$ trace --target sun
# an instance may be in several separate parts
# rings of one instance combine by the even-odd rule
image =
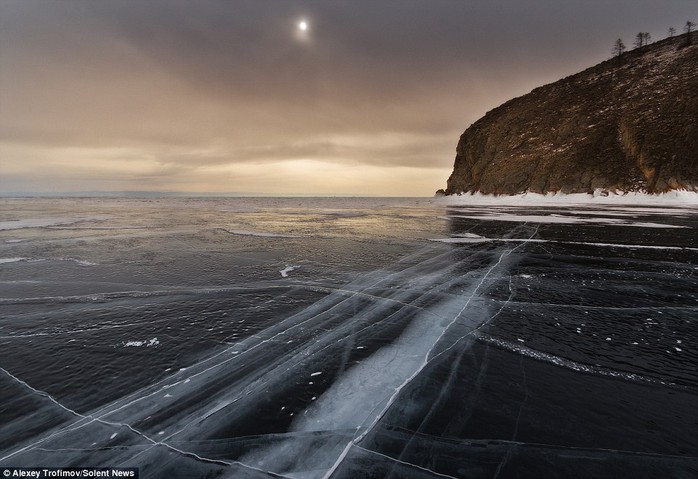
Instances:
[[[293,24],[294,28],[293,36],[295,37],[296,41],[303,43],[310,43],[312,34],[311,26],[310,22],[307,17],[300,17],[300,16],[295,19]]]

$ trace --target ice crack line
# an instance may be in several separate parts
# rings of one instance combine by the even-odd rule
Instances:
[[[59,402],[48,393],[37,389],[15,376],[5,369],[0,366],[0,371],[4,372],[9,377],[36,394],[48,399],[60,408],[82,419],[88,420],[88,422],[77,427],[68,430],[62,429],[53,433],[48,436],[0,458],[0,463],[22,452],[36,448],[40,444],[62,433],[78,429],[87,425],[93,422],[97,422],[112,427],[125,427],[135,434],[141,437],[154,446],[161,445],[180,454],[194,458],[203,462],[218,464],[228,466],[237,465],[262,472],[269,473],[235,461],[231,462],[215,459],[207,458],[188,451],[184,451],[162,441],[156,441],[145,434],[126,423],[119,423],[107,421],[88,415],[81,414]]]
[[[539,226],[537,226],[533,234],[524,242],[509,250],[505,250],[499,257],[496,263],[492,266],[488,270],[477,285],[464,305],[451,323],[452,325],[458,319],[469,305],[472,300],[478,292],[480,288],[488,278],[492,271],[499,266],[505,257],[507,257],[516,250],[531,241],[538,231]],[[507,301],[508,302],[511,298],[511,294]]]
[[[519,426],[523,410],[528,400],[529,396],[529,390],[527,384],[526,374],[524,364],[524,356],[521,356],[520,362],[520,366],[523,378],[523,384],[525,392],[524,398],[520,406],[518,414],[516,420],[514,431],[512,437],[512,441],[516,440],[518,434]]]
[[[407,269],[390,274],[388,277],[382,277],[368,284],[363,284],[357,285],[357,290],[342,288],[331,289],[331,292],[346,295],[348,296],[337,303],[329,305],[321,311],[303,320],[299,323],[290,326],[296,328],[328,312],[340,307],[350,299],[356,296],[364,296],[373,299],[385,300],[406,307],[416,308],[422,311],[426,311],[423,307],[413,304],[414,300],[408,303],[395,298],[389,298],[379,297],[366,292],[381,283],[405,274],[405,272],[422,266],[427,263],[433,262],[435,258],[429,258],[429,259]],[[257,380],[254,384],[250,385],[247,391],[243,391],[234,399],[220,404],[215,408],[207,413],[206,419],[225,407],[252,393],[254,388],[265,385],[269,380]],[[217,367],[229,361],[239,358],[244,354],[268,342],[281,335],[286,335],[290,329],[286,329],[266,339],[259,337],[260,342],[234,358],[227,359],[222,362],[213,365],[204,371]],[[170,439],[184,431],[191,423],[191,421],[181,428],[168,436],[166,440]],[[369,324],[361,330],[368,329],[375,325]],[[204,373],[201,371],[189,377],[194,377]],[[332,345],[326,345],[319,351],[323,351]],[[139,453],[137,456],[147,452],[147,450]],[[121,407],[125,407],[131,404],[131,402]],[[436,257],[439,258],[443,256],[443,254]],[[290,366],[286,368],[288,370],[293,366]],[[182,381],[173,384],[177,384]]]
[[[378,278],[367,285],[363,284],[357,285],[358,290],[342,289],[340,294],[348,295],[334,304],[328,305],[321,311],[297,322],[265,339],[258,335],[259,342],[242,351],[239,355],[227,358],[189,376],[190,379],[200,376],[214,369],[221,367],[229,362],[238,360],[244,356],[294,329],[299,328],[315,319],[340,307],[353,298],[361,295],[383,282],[396,278],[435,259],[431,258],[404,270],[392,273],[387,276]],[[121,399],[120,401],[129,401],[111,410],[107,409],[101,416],[106,416],[112,414],[154,395],[160,393],[160,389],[156,389],[151,392],[142,396],[137,396],[142,391],[137,391]],[[239,345],[235,344],[189,367],[189,369],[200,367],[218,357],[230,352]],[[170,380],[171,376],[154,383],[151,387]],[[184,379],[173,382],[170,387],[182,383]],[[447,254],[444,253],[437,256],[436,259]],[[284,321],[292,320],[295,315]],[[112,406],[117,406],[116,401]]]
[[[18,378],[5,369],[0,366],[0,371],[4,372],[7,376],[38,395],[48,399],[62,409],[82,419],[88,419],[87,417],[65,406],[53,398],[52,396],[45,392],[34,388],[24,381]],[[10,458],[17,454],[33,448],[38,445],[65,431],[63,428],[62,430],[55,432],[44,438],[38,441],[28,445],[10,454],[0,458],[0,462]],[[83,424],[71,430],[74,430],[87,424]]]
[[[504,257],[507,257],[517,249],[525,245],[527,242],[523,242],[515,247],[502,253],[499,258],[496,264],[490,268],[473,292],[464,306],[448,327],[453,324],[464,311],[477,292],[479,288],[484,282],[492,271],[500,264]],[[469,336],[476,333],[481,329],[488,324],[501,313],[504,308],[510,303],[513,298],[514,294],[512,286],[512,276],[509,274],[509,296],[496,313],[464,336],[463,337]],[[449,350],[463,338],[460,339],[440,353],[437,357]],[[537,233],[540,226],[538,225],[528,240],[531,240]]]
[[[447,320],[447,318],[424,308],[413,303],[426,296],[426,293],[409,303],[393,298],[385,298],[373,295],[369,295],[360,291],[354,291],[341,289],[333,290],[354,295],[368,296],[373,299],[384,300],[401,305],[405,308],[415,308],[421,311],[432,315],[439,319]],[[207,413],[204,419],[208,418],[222,409],[254,393],[255,389],[259,390],[272,380],[260,378],[252,384],[243,389],[238,396],[232,399],[221,403],[212,410]],[[339,338],[315,351],[313,354],[317,355],[336,345],[336,344],[349,338],[348,334]],[[305,356],[300,359],[285,363],[287,373],[307,358]],[[182,432],[192,423],[201,419],[197,418],[187,423],[183,427],[165,439],[169,439]],[[352,333],[357,334],[375,327],[377,323],[371,323]],[[315,341],[316,345],[322,342],[322,338]],[[293,357],[294,358],[303,352],[297,352]],[[388,319],[396,314],[394,312]],[[265,375],[270,377],[270,374]]]
[[[81,414],[60,403],[46,392],[37,390],[4,369],[0,368],[4,372],[10,377],[37,394],[45,397],[64,410],[88,422],[85,423],[75,423],[75,427],[61,429],[44,438],[8,455],[0,460],[6,459],[24,451],[32,448],[58,435],[73,431],[83,427],[95,421],[109,426],[126,427],[149,442],[154,446],[161,444],[177,452],[194,456],[201,460],[230,465],[231,463],[204,458],[178,449],[164,442],[154,440],[127,424],[108,421],[97,416]],[[293,328],[298,327],[314,319],[320,315],[333,310],[343,303],[355,296],[362,294],[381,283],[390,279],[398,277],[406,272],[423,264],[423,262],[415,266],[391,274],[386,277],[381,277],[367,285],[362,285],[358,291],[346,290],[341,293],[349,295],[338,303],[291,326]],[[161,387],[146,395],[138,397],[136,392],[126,396],[127,402],[114,409],[107,408],[103,410],[102,417],[112,414],[148,397],[160,393]],[[214,364],[196,373],[192,377],[199,376],[243,355],[229,358]],[[273,340],[282,334],[286,334],[287,330],[277,333],[266,339],[260,338],[260,343],[243,352],[243,354],[255,349],[263,344]],[[203,360],[192,367],[200,366],[224,354],[232,349],[235,345]],[[171,378],[164,378],[155,384],[162,383]],[[185,381],[181,380],[167,386],[173,386]],[[246,465],[240,463],[242,467],[251,467]],[[428,261],[434,261],[433,257]]]
[[[440,473],[424,467],[411,463],[397,459],[381,453],[367,449],[357,445],[353,446],[367,453],[379,456],[388,459],[393,462],[395,462],[415,468],[427,472],[436,476],[442,477],[450,479],[458,479],[453,476],[448,475]]]
[[[487,270],[473,290],[463,306],[435,341],[431,348],[426,352],[422,364],[401,384],[396,388],[381,411],[370,425],[359,435],[349,442],[333,465],[323,477],[323,479],[330,479],[331,476],[345,458],[351,447],[356,445],[373,430],[380,420],[390,408],[402,390],[433,360],[451,349],[464,338],[472,334],[491,321],[492,317],[478,327],[468,333],[431,359],[429,357],[433,350],[453,324],[457,321],[474,298],[491,274],[502,262],[507,257],[515,251],[528,243],[538,232],[540,226],[538,225],[527,241],[522,242],[513,248],[502,252],[495,263]],[[511,294],[510,297],[507,302],[511,299]]]

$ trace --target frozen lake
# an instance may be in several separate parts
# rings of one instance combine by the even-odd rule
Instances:
[[[698,206],[449,204],[431,199],[275,198],[163,199],[16,199],[0,200],[0,466],[85,467],[139,467],[141,478],[202,477],[267,478],[388,478],[697,477],[698,466]]]

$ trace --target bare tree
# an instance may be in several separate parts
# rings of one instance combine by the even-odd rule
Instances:
[[[622,40],[619,38],[615,41],[612,52],[614,56],[620,58],[620,57],[623,53],[625,51],[626,47]]]
[[[670,27],[668,31],[668,35],[669,37],[673,37],[675,35],[676,31],[676,29],[674,27]]]
[[[636,36],[636,38],[634,44],[635,48],[638,48],[649,44],[649,41],[651,37],[649,33],[647,32],[639,32]]]
[[[691,44],[691,36],[692,28],[696,26],[696,24],[695,23],[691,21],[687,21],[685,25],[684,30],[687,34],[686,42],[686,46]]]

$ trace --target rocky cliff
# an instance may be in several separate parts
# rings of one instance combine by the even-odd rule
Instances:
[[[469,127],[460,137],[453,172],[447,182],[446,194],[481,192],[485,194],[515,194],[525,192],[592,192],[598,189],[609,191],[644,191],[656,193],[677,189],[698,190],[698,31],[689,39],[686,34],[663,40],[625,53],[579,73],[542,87],[493,109]]]

